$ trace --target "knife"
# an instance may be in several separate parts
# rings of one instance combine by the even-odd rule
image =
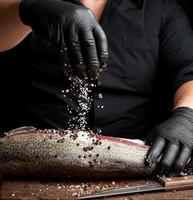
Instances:
[[[120,195],[127,194],[140,193],[144,192],[157,191],[167,191],[178,190],[193,189],[193,175],[189,176],[179,177],[162,177],[158,178],[158,182],[154,183],[147,184],[121,188],[102,190],[104,191],[99,191],[94,193],[85,195],[78,198],[79,200],[84,199],[88,199],[104,197]]]

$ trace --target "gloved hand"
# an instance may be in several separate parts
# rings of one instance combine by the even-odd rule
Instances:
[[[93,80],[97,79],[99,74],[100,67],[105,66],[107,61],[108,55],[107,39],[105,34],[100,26],[97,22],[92,12],[88,9],[82,6],[72,3],[64,1],[58,0],[23,0],[20,4],[19,8],[19,12],[21,19],[23,23],[32,27],[32,29],[44,39],[45,39],[52,43],[58,44],[59,48],[64,49],[65,45],[67,46],[69,59],[75,73],[81,78],[87,77]]]
[[[147,138],[147,143],[151,145],[151,146],[148,152],[146,162],[151,165],[157,162],[160,175],[173,175],[177,176],[181,174],[188,167],[193,168],[193,160],[192,156],[193,150],[193,109],[186,107],[180,107],[173,111],[172,115],[169,119],[158,126],[153,130]],[[188,162],[191,166],[188,166]]]

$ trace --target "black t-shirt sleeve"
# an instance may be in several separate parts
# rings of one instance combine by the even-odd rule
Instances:
[[[165,73],[169,82],[168,87],[175,93],[178,88],[184,83],[190,80],[193,80],[193,32],[189,21],[181,6],[175,1],[164,0],[164,6],[162,20],[162,24],[160,32],[160,52],[161,58],[165,66]]]

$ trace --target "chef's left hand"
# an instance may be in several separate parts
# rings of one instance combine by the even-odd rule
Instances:
[[[184,172],[188,166],[193,168],[193,166],[189,166],[193,161],[193,156],[192,158],[193,150],[193,109],[186,107],[180,107],[173,111],[172,115],[169,119],[158,126],[148,135],[147,139],[147,143],[151,145],[147,155],[146,162],[151,165],[157,162],[160,175],[173,175],[177,176]]]

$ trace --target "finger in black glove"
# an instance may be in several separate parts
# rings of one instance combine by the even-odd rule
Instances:
[[[148,164],[152,165],[157,163],[161,175],[180,175],[185,169],[188,163],[191,158],[193,146],[193,109],[186,107],[181,107],[174,110],[170,118],[158,126],[148,135],[147,139],[147,143],[151,145],[149,150],[147,154],[147,158],[146,160]]]
[[[88,76],[89,79],[93,80],[98,78],[100,68],[107,62],[108,56],[108,52],[107,41],[106,36],[100,25],[97,22],[93,14],[89,9],[77,4],[59,0],[22,0],[19,7],[19,13],[22,20],[24,24],[31,26],[33,30],[43,38],[54,44],[58,44],[59,48],[63,49],[66,45],[69,52],[69,59],[73,67],[76,74],[81,78]]]

